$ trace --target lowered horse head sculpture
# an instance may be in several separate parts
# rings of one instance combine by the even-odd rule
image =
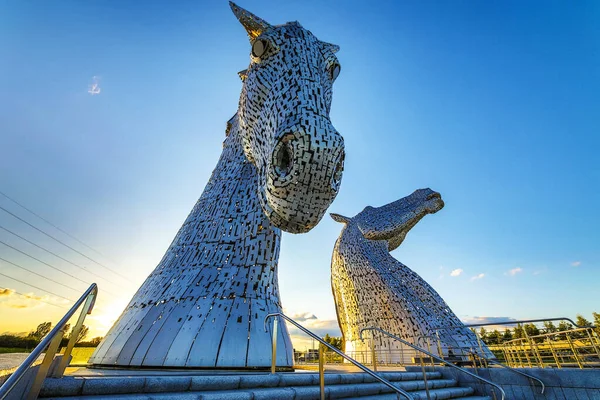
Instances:
[[[221,157],[207,185],[160,262],[139,289],[90,359],[90,363],[97,365],[140,367],[267,368],[271,365],[271,348],[273,331],[265,331],[265,317],[270,313],[282,312],[277,275],[281,230],[296,233],[307,232],[318,223],[339,190],[344,158],[343,140],[333,127],[329,119],[333,83],[340,70],[336,56],[337,46],[321,42],[297,23],[273,26],[231,2],[231,8],[248,33],[251,43],[251,65],[239,74],[243,82],[238,111],[228,122]],[[278,367],[291,368],[293,364],[293,347],[286,327],[283,323],[278,330],[276,363]]]
[[[407,234],[425,215],[435,213],[443,208],[444,204],[440,194],[429,189],[419,189],[406,197],[383,206],[375,208],[368,206],[351,220],[355,223],[362,234],[366,239],[377,241],[385,241],[388,245],[388,252],[396,249],[404,240]],[[332,213],[332,218],[338,222],[348,222],[348,218]]]
[[[342,176],[344,157],[344,147],[343,140],[331,123],[329,116],[332,98],[332,86],[340,71],[340,65],[335,55],[339,47],[319,40],[297,22],[274,26],[230,2],[232,10],[247,31],[251,42],[251,63],[247,69],[239,73],[244,83],[237,116],[240,136],[247,159],[256,166],[259,182],[259,198],[262,209],[274,225],[288,232],[301,233],[312,229],[320,220],[338,192]]]
[[[421,189],[406,197],[381,207],[367,207],[352,219],[336,214],[330,214],[334,220],[346,224],[335,245],[331,262],[332,286],[338,319],[348,354],[353,357],[353,352],[369,350],[360,338],[360,330],[369,327],[378,327],[422,347],[422,338],[434,335],[440,340],[440,345],[430,351],[444,354],[449,349],[467,348],[480,349],[479,344],[474,334],[464,326],[436,291],[418,275],[389,254],[401,244],[410,230],[426,215],[435,213],[443,208],[444,204],[439,193],[426,189]],[[389,338],[378,337],[376,345],[378,350],[384,351],[392,358],[391,362],[411,362],[403,359],[402,345]],[[494,357],[488,349],[483,348],[484,356]]]

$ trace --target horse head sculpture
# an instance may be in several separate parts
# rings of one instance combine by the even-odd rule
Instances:
[[[406,197],[380,207],[367,207],[353,218],[348,218],[338,214],[331,214],[333,219],[346,225],[335,245],[331,262],[332,286],[338,319],[348,354],[366,349],[360,337],[360,329],[370,327],[378,327],[418,344],[418,337],[436,335],[441,344],[433,351],[444,355],[452,348],[479,348],[477,337],[464,326],[441,297],[424,279],[392,256],[389,252],[397,248],[404,240],[407,234],[425,215],[435,213],[445,207],[440,194],[429,189],[419,189]],[[392,362],[404,362],[401,344],[390,339],[379,337],[376,345],[379,350],[390,351]],[[484,346],[483,350],[485,357],[494,356]]]
[[[443,208],[444,204],[440,194],[430,189],[418,189],[410,195],[399,200],[377,208],[368,206],[353,218],[348,218],[335,213],[330,214],[335,221],[348,224],[351,221],[357,225],[361,233],[366,239],[376,241],[381,241],[385,240],[389,251],[396,249],[404,240],[407,234],[425,215],[435,213]]]
[[[238,73],[244,83],[236,116],[246,158],[256,166],[259,182],[258,186],[260,205],[272,224],[288,232],[297,233],[307,232],[318,223],[337,194],[341,182],[344,159],[344,146],[343,139],[334,128],[329,117],[332,98],[332,85],[340,71],[340,65],[335,55],[340,47],[320,41],[296,21],[275,27],[231,2],[232,10],[247,32],[251,43],[251,63],[247,69]]]

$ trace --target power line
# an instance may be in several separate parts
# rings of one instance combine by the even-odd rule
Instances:
[[[34,246],[43,250],[66,262],[87,272],[95,276],[119,287],[124,288],[124,287],[93,272],[82,266],[72,262],[53,252],[29,240],[6,228],[0,225],[0,229],[2,229],[19,238],[29,243]]]
[[[21,293],[13,289],[0,287],[0,290],[7,290],[17,294],[24,297],[38,301],[57,307],[65,309],[67,309],[67,308],[62,306],[45,301],[41,299],[36,299],[29,295]]]
[[[47,236],[66,247],[77,253],[100,266],[110,271],[124,279],[127,280],[129,279],[108,267],[98,262],[79,251],[68,245],[56,238],[35,226],[1,206],[0,205],[0,209],[33,228]]]
[[[0,273],[0,275],[21,283],[25,285],[29,286],[42,291],[69,301],[74,303],[74,300],[65,297],[49,291],[30,284],[10,276]]]
[[[18,252],[39,262],[50,267],[51,268],[56,270],[62,273],[87,285],[92,284],[90,283],[85,281],[56,267],[26,253],[0,240],[0,244],[1,243],[10,248]]]
[[[54,266],[39,259],[19,249],[0,240],[0,243],[22,254],[54,269],[81,282],[87,284],[85,285],[90,285],[91,283],[83,280]],[[116,296],[115,294],[110,292],[106,290],[103,290],[107,293],[111,295]]]
[[[80,290],[64,284],[54,280],[29,269],[18,264],[12,262],[1,257],[0,256],[0,260],[12,265],[16,267],[24,270],[57,284],[69,289],[77,292],[81,292]]]
[[[51,222],[28,208],[23,205],[17,201],[1,191],[0,190],[0,194],[19,206],[48,224],[72,239],[78,242],[90,250],[110,261],[117,265],[118,263],[102,253],[88,245]]]

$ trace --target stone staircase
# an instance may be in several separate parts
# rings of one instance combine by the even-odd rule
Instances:
[[[162,374],[158,371],[151,371],[143,375],[127,375],[127,370],[116,374],[110,370],[106,370],[105,375],[72,375],[59,379],[47,378],[39,397],[47,399],[84,400],[122,399],[127,400],[258,400],[265,399],[316,400],[320,399],[319,374],[303,372],[270,374],[262,373],[220,373],[192,374],[169,372]],[[327,399],[350,399],[373,400],[397,399],[395,392],[365,373],[325,373],[325,390]],[[490,397],[476,396],[472,388],[458,386],[456,380],[444,379],[440,372],[427,372],[427,385],[431,400],[452,399],[491,400]],[[382,376],[411,394],[415,400],[428,399],[422,373],[412,372],[383,372]]]

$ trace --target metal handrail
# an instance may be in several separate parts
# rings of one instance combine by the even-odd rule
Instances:
[[[416,350],[417,350],[442,363],[465,373],[490,385],[496,387],[500,391],[502,396],[502,400],[506,399],[505,398],[505,393],[501,386],[497,384],[479,376],[463,368],[457,366],[447,361],[440,357],[435,355],[420,347],[413,344],[390,333],[380,328],[376,327],[368,327],[360,330],[359,336],[362,341],[362,335],[363,331],[370,330],[378,331]]]
[[[449,329],[453,328],[468,327],[490,326],[497,325],[510,325],[524,323],[542,322],[549,321],[559,321],[564,320],[568,321],[573,325],[578,328],[597,328],[593,325],[585,326],[580,326],[575,323],[572,319],[565,317],[555,317],[557,318],[534,319],[526,320],[504,321],[490,323],[474,324],[466,324],[447,326],[434,329],[436,330]]]
[[[559,331],[548,333],[541,334],[533,336],[529,336],[528,338],[520,338],[512,339],[512,340],[501,343],[501,345],[508,344],[521,340],[533,339],[538,338],[546,337],[557,336],[574,332],[579,332],[585,329],[595,329],[595,327],[578,327],[578,328],[566,330],[564,331]]]
[[[41,341],[17,369],[4,383],[0,388],[0,400],[5,399],[18,382],[22,379],[25,374],[42,353],[46,350],[44,358],[36,376],[33,384],[26,398],[30,400],[36,399],[38,395],[51,363],[58,349],[64,333],[64,327],[80,306],[85,302],[84,306],[77,322],[72,331],[70,339],[62,359],[53,376],[58,377],[62,376],[69,360],[70,354],[85,319],[85,315],[90,314],[94,306],[98,290],[97,284],[93,283],[75,303],[71,308],[49,333]]]
[[[269,318],[280,317],[284,319],[299,329],[331,350],[344,358],[377,380],[396,392],[398,399],[400,394],[410,400],[415,400],[409,393],[394,385],[386,379],[380,376],[367,367],[360,363],[326,342],[321,338],[292,319],[282,313],[271,313],[266,316],[264,323],[266,332],[267,330],[267,321]],[[275,370],[276,358],[276,343],[277,339],[276,324],[277,319],[275,319],[273,337],[272,360],[272,374]],[[319,357],[320,362],[319,375],[320,373],[321,398],[324,399],[324,380],[322,362],[322,357]]]
[[[511,371],[537,381],[541,384],[541,394],[543,394],[545,390],[545,386],[543,382],[543,381],[536,377],[503,364],[495,360],[484,357],[474,352],[467,350],[467,353],[472,354],[472,355],[484,360],[489,363],[511,370]]]

